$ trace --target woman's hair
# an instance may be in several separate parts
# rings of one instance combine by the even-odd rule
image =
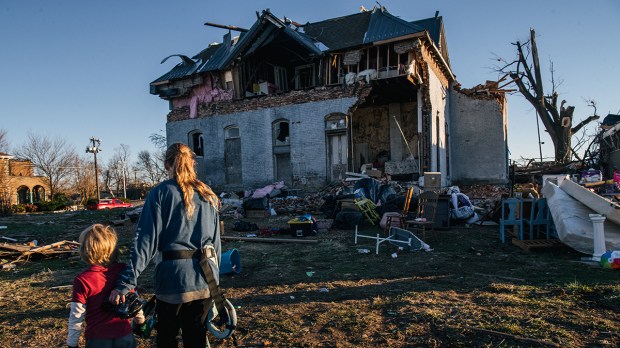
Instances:
[[[196,191],[217,210],[220,206],[220,202],[217,196],[210,187],[198,179],[195,170],[194,154],[187,145],[180,143],[174,143],[166,151],[164,163],[166,169],[171,169],[173,173],[173,177],[180,187],[183,194],[183,199],[185,204],[186,212],[188,218],[192,216],[195,209],[193,199],[194,190]]]
[[[94,224],[81,232],[79,239],[80,245],[79,250],[79,254],[82,260],[91,265],[101,265],[106,266],[116,261],[118,256],[117,244],[118,238],[116,233],[112,227],[99,224]]]

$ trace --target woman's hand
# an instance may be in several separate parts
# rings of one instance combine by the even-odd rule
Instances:
[[[117,304],[126,302],[125,301],[125,295],[121,294],[121,293],[119,290],[115,289],[113,289],[110,294],[108,299],[110,303]]]

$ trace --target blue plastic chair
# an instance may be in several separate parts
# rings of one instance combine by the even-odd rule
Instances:
[[[525,224],[529,225],[530,240],[533,239],[534,227],[536,227],[536,233],[538,239],[540,236],[540,231],[541,227],[544,227],[547,234],[547,239],[549,239],[548,230],[548,220],[549,216],[547,202],[546,198],[539,198],[532,202],[530,213],[529,217],[523,220]]]
[[[559,238],[553,217],[551,213],[550,209],[547,209],[547,218],[546,233],[547,239],[555,238]]]
[[[500,222],[500,238],[502,243],[506,242],[505,241],[505,227],[508,226],[515,226],[515,225],[519,227],[519,239],[523,240],[523,202],[521,199],[513,198],[508,198],[503,200],[502,201],[501,213]]]

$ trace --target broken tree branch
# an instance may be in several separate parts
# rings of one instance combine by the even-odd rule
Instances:
[[[595,115],[592,115],[587,118],[579,123],[579,124],[572,128],[572,130],[571,130],[573,134],[577,132],[583,127],[592,121],[599,119],[599,116]]]

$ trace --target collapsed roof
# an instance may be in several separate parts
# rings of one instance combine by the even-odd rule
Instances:
[[[162,63],[172,56],[178,56],[183,60],[165,74],[153,81],[150,85],[156,85],[183,78],[199,73],[227,70],[236,60],[259,51],[263,46],[276,44],[281,50],[283,60],[308,60],[323,56],[328,53],[345,51],[370,46],[374,43],[426,32],[446,64],[449,65],[446,41],[442,34],[443,21],[441,16],[408,22],[391,14],[383,7],[375,7],[373,10],[301,25],[286,18],[282,20],[274,16],[267,8],[248,31],[242,31],[236,40],[232,38],[230,32],[225,35],[222,43],[213,43],[191,58],[181,55],[172,55],[163,60]],[[300,56],[300,48],[306,55]]]

